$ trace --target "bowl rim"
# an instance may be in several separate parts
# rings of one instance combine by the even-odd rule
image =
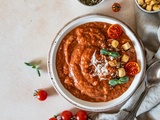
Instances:
[[[88,5],[81,2],[81,0],[78,0],[78,2],[85,6],[91,7],[100,5],[103,1],[104,3],[104,0],[102,0],[98,3],[94,5]]]
[[[144,9],[138,4],[137,0],[135,0],[135,2],[139,9],[140,9],[144,12],[149,13],[156,13],[160,12],[160,10],[152,11],[148,11]]]
[[[141,40],[137,34],[133,31],[131,27],[130,27],[126,24],[120,20],[117,19],[110,16],[108,16],[100,14],[87,14],[78,17],[72,20],[65,25],[64,26],[62,29],[60,29],[53,41],[51,45],[51,47],[49,51],[48,58],[47,66],[48,68],[48,72],[51,82],[55,89],[58,93],[61,96],[69,102],[75,106],[81,109],[88,111],[98,112],[109,111],[117,108],[115,107],[121,104],[122,104],[131,97],[136,90],[136,89],[141,83],[144,79],[146,66],[145,51],[143,44]],[[106,106],[101,108],[97,107],[103,103],[93,103],[81,100],[80,100],[72,95],[72,97],[78,101],[79,102],[81,102],[81,104],[78,103],[74,101],[66,95],[69,95],[67,94],[71,94],[67,91],[64,95],[63,91],[58,87],[58,84],[56,80],[54,80],[55,78],[55,74],[57,75],[57,73],[55,73],[54,72],[52,68],[53,64],[52,65],[53,59],[52,59],[53,57],[52,55],[54,50],[55,53],[54,49],[53,51],[53,46],[58,43],[57,42],[56,40],[58,36],[59,37],[63,35],[61,33],[66,27],[67,26],[71,24],[77,20],[83,19],[88,17],[89,18],[99,17],[97,18],[111,19],[119,22],[127,27],[132,33],[135,37],[137,41],[141,47],[140,49],[141,49],[143,61],[143,65],[140,67],[144,67],[143,68],[141,71],[141,76],[139,82],[131,93],[130,95],[129,95],[125,98],[119,102],[114,105],[108,106]],[[90,105],[90,106],[85,107],[87,106],[83,105],[83,102],[85,102]],[[96,107],[89,107],[92,105],[93,105],[96,104]],[[64,89],[64,88],[61,84],[62,89]],[[64,34],[63,38],[65,36]],[[58,44],[57,46],[59,46]]]

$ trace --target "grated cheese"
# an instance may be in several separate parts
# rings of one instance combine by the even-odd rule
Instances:
[[[109,56],[110,60],[112,61],[114,58],[115,57]]]
[[[91,75],[96,76],[98,76],[100,80],[104,80],[106,78],[104,78],[107,74],[108,76],[108,71],[106,67],[108,66],[108,62],[105,57],[103,62],[101,59],[101,61],[97,60],[96,57],[96,51],[95,51],[92,56],[91,59],[91,64],[89,65],[93,65],[95,68],[94,73]]]

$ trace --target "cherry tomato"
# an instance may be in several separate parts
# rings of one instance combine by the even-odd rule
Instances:
[[[36,96],[37,99],[41,101],[44,101],[47,97],[48,95],[46,91],[45,90],[41,90],[39,89],[34,91],[36,92],[32,95]]]
[[[71,119],[73,115],[71,114],[73,113],[67,110],[66,110],[62,112],[61,115],[62,120],[70,120]]]
[[[80,110],[76,113],[76,120],[87,120],[88,117],[86,111]]]
[[[115,39],[119,37],[119,35],[120,37],[123,31],[121,26],[117,24],[114,24],[112,25],[108,28],[107,33],[110,38]]]
[[[134,76],[140,72],[140,68],[137,62],[128,62],[125,66],[125,68],[127,75],[132,76]]]
[[[57,120],[57,118],[53,117],[48,120]]]
[[[117,12],[121,9],[121,5],[118,3],[114,3],[112,6],[112,10],[115,12]]]

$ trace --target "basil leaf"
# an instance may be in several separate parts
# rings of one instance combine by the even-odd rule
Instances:
[[[102,49],[100,50],[100,54],[107,55],[111,56],[116,58],[120,56],[121,55],[117,52],[109,52],[108,50]]]
[[[109,55],[116,58],[120,56],[118,52],[109,52]]]
[[[110,85],[113,86],[114,86],[118,84],[117,80],[118,82],[118,79],[111,79],[109,82]]]
[[[123,84],[129,81],[129,77],[127,76],[123,76],[125,77],[121,77],[120,79],[115,78],[117,79],[111,79],[109,82],[110,85],[113,86],[117,85],[118,84]]]
[[[107,55],[109,54],[107,50],[103,49],[101,49],[100,52],[100,54]]]
[[[129,78],[128,76],[123,76],[125,77],[122,77],[119,79],[120,83],[118,84],[123,84],[127,82],[128,82]]]

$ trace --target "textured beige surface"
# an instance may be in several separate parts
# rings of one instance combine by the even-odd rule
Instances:
[[[77,0],[11,0],[0,0],[0,65],[0,91],[1,89],[0,98],[0,120],[41,120],[46,120],[55,114],[59,113],[66,109],[70,109],[74,111],[76,108],[57,94],[57,93],[52,86],[47,71],[47,58],[50,46],[55,36],[60,29],[68,22],[74,18],[78,17],[78,16],[90,13],[98,13],[115,17],[123,21],[134,29],[135,29],[134,0],[119,0],[118,2],[121,4],[122,8],[120,12],[116,13],[111,11],[111,5],[118,0],[105,0],[103,3],[96,7],[89,7],[81,5]],[[37,100],[33,97],[33,93],[35,89],[40,89],[40,88],[44,89],[48,92],[49,96],[46,101],[41,102]],[[25,65],[24,66],[24,62],[38,61],[41,60],[41,77],[38,77],[37,73],[33,70]]]

